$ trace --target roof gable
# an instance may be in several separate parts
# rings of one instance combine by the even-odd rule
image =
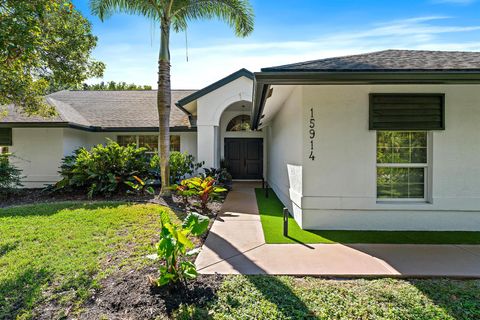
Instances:
[[[183,98],[179,100],[176,104],[178,107],[182,107],[190,103],[211,92],[216,90],[221,87],[241,77],[246,77],[252,80],[254,79],[254,74],[246,69],[243,68],[239,70],[220,80],[202,89],[195,92],[190,95]]]

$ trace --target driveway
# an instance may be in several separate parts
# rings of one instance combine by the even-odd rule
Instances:
[[[233,185],[233,189],[228,195],[220,213],[213,225],[201,251],[195,262],[200,274],[243,274],[310,275],[344,277],[388,276],[397,277],[457,277],[480,278],[480,245],[422,245],[400,244],[271,244],[265,243],[254,191],[259,184],[252,182],[238,182]]]

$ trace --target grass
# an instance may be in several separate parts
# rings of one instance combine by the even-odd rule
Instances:
[[[214,300],[203,307],[190,305],[181,307],[175,316],[179,319],[279,319],[392,319],[441,320],[452,319],[463,320],[480,318],[480,281],[430,280],[418,280],[412,281],[388,279],[366,280],[329,280],[307,277],[301,278],[282,276],[229,276],[223,283]]]
[[[32,312],[35,306],[43,302],[53,301],[57,304],[69,306],[74,309],[89,296],[89,291],[98,286],[98,281],[107,275],[116,267],[140,265],[145,260],[143,256],[152,252],[153,246],[152,240],[158,235],[159,223],[159,214],[161,210],[169,210],[159,206],[106,202],[99,203],[56,203],[14,207],[0,210],[0,319],[16,318],[21,319],[33,317]]]
[[[278,244],[287,243],[306,243],[310,244],[323,243],[373,243],[396,244],[480,244],[480,232],[436,232],[414,231],[349,231],[327,230],[302,230],[293,218],[289,217],[288,225],[289,233],[289,237],[283,236],[283,205],[271,189],[268,198],[265,197],[265,192],[261,189],[255,189],[257,202],[261,217],[262,226],[266,243],[274,243]]]

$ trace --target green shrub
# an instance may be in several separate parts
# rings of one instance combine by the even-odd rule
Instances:
[[[225,188],[230,189],[231,187],[232,177],[230,173],[228,172],[226,168],[203,168],[204,172],[202,175],[203,178],[209,177],[213,178],[215,181],[215,185],[224,187]]]
[[[77,149],[72,156],[64,157],[60,172],[63,179],[56,184],[56,190],[75,191],[80,190],[87,193],[89,197],[99,194],[104,195],[109,195],[120,192],[136,192],[143,191],[147,189],[151,191],[148,187],[152,166],[149,155],[146,153],[146,148],[137,148],[133,145],[124,147],[113,141],[109,140],[106,146],[100,144],[88,150],[84,148]]]
[[[173,185],[171,188],[179,195],[185,198],[192,196],[194,196],[198,198],[201,204],[202,211],[207,211],[207,204],[211,201],[218,198],[223,194],[228,191],[227,189],[216,185],[215,183],[216,181],[211,177],[193,177],[188,179],[182,180],[179,185]]]
[[[192,175],[197,170],[203,166],[204,162],[199,163],[195,162],[195,158],[191,155],[186,152],[182,153],[175,151],[170,153],[169,163],[170,169],[170,183],[174,184],[178,183],[188,175]]]
[[[22,186],[21,179],[21,173],[22,171],[10,163],[9,159],[11,155],[9,154],[0,154],[0,197],[6,197],[13,193],[17,188]]]
[[[185,219],[182,225],[172,223],[168,213],[162,210],[161,217],[161,229],[160,240],[157,246],[158,253],[158,257],[163,260],[165,264],[160,267],[160,276],[157,281],[157,285],[162,286],[171,283],[175,283],[179,281],[186,281],[196,278],[197,274],[196,266],[186,258],[197,251],[186,251],[195,247],[188,236],[199,236],[207,231],[210,220],[206,217],[196,213],[190,213]]]

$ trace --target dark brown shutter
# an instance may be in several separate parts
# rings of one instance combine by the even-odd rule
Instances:
[[[12,146],[12,129],[10,128],[0,128],[0,146]]]
[[[370,130],[445,130],[445,94],[370,94],[370,105],[369,126]]]

